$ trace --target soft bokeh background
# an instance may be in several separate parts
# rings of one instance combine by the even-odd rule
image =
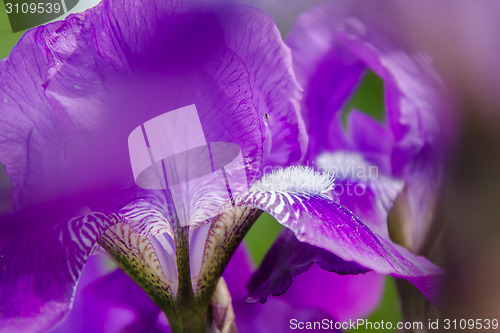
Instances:
[[[500,290],[497,285],[500,280],[500,56],[499,22],[500,1],[492,0],[445,0],[441,1],[423,0],[418,2],[394,1],[393,15],[400,15],[406,23],[405,29],[410,40],[416,48],[425,50],[435,58],[435,64],[456,97],[457,113],[462,125],[460,139],[449,168],[447,179],[437,213],[436,222],[443,226],[439,231],[442,235],[441,262],[451,273],[445,287],[445,305],[442,311],[445,317],[466,318],[500,318]],[[384,119],[383,82],[374,74],[369,72],[358,91],[345,106],[345,113],[355,107],[368,113],[380,120]],[[285,38],[296,16],[308,7],[326,1],[322,0],[288,0],[285,7],[282,2],[267,0],[251,0],[247,1],[264,9],[274,17]],[[266,215],[259,219],[246,238],[255,264],[259,264],[281,228],[270,216]],[[371,321],[390,321],[396,324],[402,317],[394,279],[387,278],[384,296],[379,308],[369,317]],[[0,4],[0,58],[5,58],[23,33],[11,33],[7,16]],[[9,209],[8,197],[9,185],[5,176],[0,168],[0,212]],[[81,10],[98,0],[81,0],[75,11]]]

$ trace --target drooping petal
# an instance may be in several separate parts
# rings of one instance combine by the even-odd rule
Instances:
[[[254,301],[266,302],[267,295],[278,296],[286,292],[292,283],[292,278],[307,271],[315,264],[327,271],[342,275],[352,275],[363,274],[369,271],[369,270],[352,261],[345,261],[327,250],[298,241],[291,230],[283,229],[271,248],[267,253],[257,272],[253,275],[248,285],[248,289],[250,292],[250,298]]]
[[[318,304],[307,303],[307,300],[311,300],[318,295],[325,291],[321,288],[316,288],[313,286],[309,289],[310,293],[300,293],[299,297],[293,300],[285,295],[282,297],[268,300],[265,304],[247,302],[248,294],[246,290],[246,284],[251,275],[253,268],[249,255],[243,244],[236,251],[233,257],[229,263],[224,273],[224,278],[226,282],[232,298],[238,332],[243,333],[247,333],[258,332],[267,333],[289,331],[293,331],[290,327],[293,320],[305,322],[308,321],[320,321],[324,319],[330,320],[335,324],[336,318],[333,316],[331,311],[325,311],[325,308]],[[333,329],[330,331],[337,331]]]
[[[316,308],[328,313],[330,318],[335,318],[340,321],[355,320],[359,318],[363,318],[377,307],[382,297],[384,286],[384,277],[361,267],[357,263],[344,261],[326,250],[304,243],[299,242],[290,230],[283,229],[261,264],[250,280],[248,287],[251,299],[270,302],[268,295],[276,296],[282,294],[279,299],[295,306]],[[341,274],[357,274],[355,275],[339,275]]]
[[[26,120],[26,129],[19,127],[24,123],[14,118],[16,113],[24,114],[14,101],[30,99],[11,94],[11,106],[2,109],[13,130],[1,133],[30,132],[34,135],[20,143],[12,137],[6,138],[6,143],[20,148],[24,157],[27,151],[34,156],[27,161],[13,160],[8,155],[0,158],[5,164],[7,173],[12,179],[15,198],[19,198],[21,189],[28,195],[43,195],[47,187],[53,192],[69,182],[72,192],[82,191],[82,187],[90,186],[94,189],[103,183],[126,182],[133,183],[126,143],[128,134],[145,120],[181,106],[197,103],[206,132],[211,134],[210,141],[230,141],[235,137],[240,137],[236,141],[242,148],[246,157],[258,155],[260,130],[257,117],[252,121],[251,89],[247,83],[246,70],[231,51],[221,46],[225,55],[216,54],[203,65],[204,75],[196,75],[189,71],[181,78],[172,75],[159,78],[145,70],[127,68],[128,64],[121,59],[121,48],[135,42],[128,40],[113,41],[109,39],[112,34],[100,34],[99,47],[85,40],[99,31],[130,29],[131,25],[121,26],[120,18],[142,15],[135,6],[120,6],[116,3],[103,2],[100,6],[85,13],[40,29],[47,31],[33,31],[24,37],[9,60],[2,63],[7,69],[1,73],[23,71],[11,64],[20,56],[29,60],[38,55],[28,52],[34,47],[47,48],[52,59],[43,67],[46,72],[55,72],[45,81],[38,83],[39,95],[45,98],[40,109],[51,107],[44,116],[52,120],[49,127],[45,118],[33,123],[34,115]],[[45,140],[55,140],[54,133],[59,133],[64,128],[53,111],[58,110],[78,135],[74,140],[63,134],[58,138],[65,146],[51,142],[37,142],[39,135]],[[145,54],[138,54],[139,59],[150,64],[155,61],[158,66],[167,65],[170,59],[143,59]],[[23,177],[15,177],[14,165],[17,170],[36,171],[40,176],[30,174]],[[209,25],[219,46],[222,36],[217,36],[216,22],[202,22]],[[119,22],[102,22],[101,17],[106,11]],[[45,150],[50,146],[54,155],[64,156],[66,164],[59,162],[61,158],[51,158]],[[146,40],[148,31],[145,26],[137,32],[139,39]],[[112,49],[104,56],[98,53],[101,48],[117,45],[118,50]],[[115,71],[99,69],[114,66],[126,66]],[[48,66],[55,63],[65,64],[58,69]],[[153,40],[152,45],[164,45],[160,40]],[[64,45],[73,45],[73,49],[59,49]],[[3,82],[9,84],[15,81],[6,77]],[[211,87],[212,93],[205,93],[206,86]],[[211,110],[218,110],[214,115],[210,115]],[[147,12],[156,17],[156,11]],[[103,13],[93,13],[101,8]],[[2,149],[5,155],[10,151]],[[131,12],[123,12],[125,7]],[[230,83],[232,89],[226,89]]]
[[[75,287],[86,260],[97,240],[107,228],[121,221],[121,217],[116,214],[108,214],[92,213],[72,220],[61,225],[55,230],[51,229],[33,230],[16,234],[0,253],[0,266],[4,269],[0,270],[0,310],[1,316],[0,327],[1,331],[18,332],[35,332],[47,330],[61,320],[70,309]]]
[[[380,304],[383,294],[385,277],[373,272],[356,275],[343,275],[333,274],[316,266],[312,266],[308,271],[295,277],[292,284],[285,294],[281,296],[287,303],[296,307],[301,306],[305,308],[315,308],[329,315],[329,318],[335,318],[340,322],[364,318],[372,313]]]
[[[92,270],[92,256],[89,260],[91,265],[87,265],[83,271],[82,278],[78,286],[74,305],[67,319],[50,333],[88,332],[109,333],[128,332],[132,333],[147,332],[169,332],[168,326],[164,315],[143,290],[136,284],[122,271],[118,269],[104,271],[103,269]]]
[[[292,231],[299,241],[321,248],[330,252],[345,261],[351,261],[363,267],[384,275],[391,275],[398,278],[404,278],[412,283],[427,297],[433,302],[437,302],[437,292],[443,271],[426,259],[418,256],[376,234],[347,209],[339,205],[322,193],[327,192],[331,187],[323,188],[319,187],[312,191],[300,191],[294,188],[292,182],[302,182],[293,179],[293,175],[298,175],[297,170],[285,171],[279,175],[272,175],[253,186],[254,191],[234,198],[232,205],[258,209],[266,212],[275,217],[278,222]],[[273,184],[278,183],[282,185],[277,191],[259,191],[263,183]],[[319,184],[324,176],[318,175],[311,175],[305,174],[311,183],[315,183],[314,178],[320,178],[315,182]],[[288,178],[288,182],[281,182],[281,178]],[[232,206],[228,204],[225,209],[230,210]]]

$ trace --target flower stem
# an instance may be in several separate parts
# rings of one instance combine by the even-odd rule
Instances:
[[[208,332],[210,325],[210,306],[209,302],[201,302],[195,296],[192,286],[190,269],[189,250],[189,226],[177,228],[175,243],[177,262],[178,279],[179,283],[178,288],[177,297],[175,301],[175,307],[174,311],[165,311],[170,325],[172,333],[199,333]]]

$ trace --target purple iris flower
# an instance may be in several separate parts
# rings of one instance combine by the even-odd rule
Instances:
[[[303,122],[298,110],[300,90],[293,73],[290,53],[269,16],[251,7],[154,0],[140,1],[108,0],[83,13],[27,32],[6,60],[0,62],[0,160],[12,185],[12,212],[0,217],[2,237],[10,240],[0,252],[0,330],[35,332],[48,330],[61,321],[70,310],[77,282],[90,253],[104,249],[167,316],[172,332],[198,332],[214,325],[232,325],[223,311],[229,304],[219,304],[218,294],[228,303],[228,293],[220,277],[243,237],[262,212],[267,212],[290,231],[279,238],[270,255],[282,267],[305,260],[307,264],[294,267],[291,276],[316,262],[321,267],[340,274],[379,273],[407,279],[434,301],[435,288],[443,272],[437,266],[393,243],[361,221],[355,214],[332,200],[333,175],[296,166],[259,177],[266,166],[284,166],[300,163],[307,144]],[[272,276],[273,286],[289,284],[289,276]],[[299,242],[289,249],[287,240],[296,238]],[[267,295],[266,284],[257,288]],[[252,297],[265,298],[253,292]]]

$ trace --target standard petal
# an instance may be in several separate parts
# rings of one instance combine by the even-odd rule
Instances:
[[[310,134],[307,158],[313,161],[319,153],[325,150],[332,150],[339,146],[344,146],[348,144],[347,139],[342,135],[343,129],[341,118],[341,111],[343,106],[359,84],[365,72],[365,65],[348,52],[338,48],[329,50],[323,59],[318,60],[317,67],[309,68],[313,62],[310,52],[315,52],[315,46],[308,49],[306,45],[311,42],[320,43],[323,48],[327,42],[317,36],[318,31],[311,31],[309,36],[300,36],[296,38],[296,43],[305,43],[304,48],[294,47],[293,43],[289,44],[294,52],[294,67],[298,77],[302,76],[311,75],[310,81],[299,80],[305,91],[302,106],[302,113],[307,123],[308,133]],[[308,62],[303,69],[297,62],[301,64]],[[307,72],[301,74],[301,69]],[[317,57],[317,53],[312,57]]]
[[[16,208],[50,197],[60,197],[77,193],[102,191],[134,185],[126,142],[130,131],[153,117],[183,106],[195,104],[208,142],[233,142],[241,148],[250,182],[255,178],[261,164],[264,135],[261,130],[260,120],[252,99],[254,88],[244,62],[225,42],[224,24],[212,9],[171,1],[147,1],[103,1],[96,7],[58,22],[29,31],[13,50],[9,58],[0,63],[2,76],[0,93],[2,124],[0,142],[0,158],[13,185],[14,204]],[[139,23],[131,25],[130,20]]]
[[[375,234],[352,213],[334,202],[327,196],[320,194],[293,192],[252,192],[234,198],[234,205],[260,209],[275,217],[278,222],[293,231],[299,241],[327,250],[345,261],[353,261],[361,266],[381,274],[388,274],[398,278],[404,278],[412,283],[427,297],[433,302],[437,302],[438,298],[437,292],[443,271],[423,257],[416,256],[405,249]],[[232,209],[228,205],[226,209]]]
[[[0,331],[11,332],[39,332],[49,329],[61,320],[70,309],[75,287],[86,260],[97,240],[107,228],[120,222],[121,218],[115,214],[106,214],[94,213],[71,220],[55,229],[45,229],[19,233],[3,248],[0,254],[0,286],[0,311],[2,319],[0,323]]]
[[[335,74],[347,71],[352,71],[353,63],[372,70],[384,80],[387,114],[387,124],[394,135],[395,145],[392,160],[393,173],[399,173],[402,167],[412,159],[427,143],[434,143],[438,149],[446,132],[442,122],[444,115],[440,108],[445,106],[442,83],[436,75],[426,59],[421,55],[413,55],[411,51],[404,43],[396,19],[383,19],[384,15],[373,15],[388,8],[387,1],[339,1],[318,6],[302,15],[289,36],[288,43],[298,56],[293,58],[299,81],[306,89],[306,103],[308,115],[319,115],[316,119],[330,124],[330,120],[337,116],[350,94],[346,94],[340,102],[336,102],[336,95],[327,96],[338,90],[333,82],[345,89],[352,89],[353,81],[345,78],[338,82]],[[313,96],[316,92],[315,85],[323,84],[328,92],[320,96]],[[322,67],[324,62],[328,62],[333,54],[338,54],[337,61],[327,68]],[[314,76],[321,67],[323,76]],[[310,106],[308,101],[319,104]],[[321,126],[318,122],[312,126]],[[305,57],[310,53],[313,57]]]
[[[419,184],[426,189],[417,189],[417,193],[411,193],[404,220],[407,244],[414,252],[420,251],[431,222],[431,208],[436,199],[435,195],[440,185],[449,146],[453,143],[453,118],[449,115],[450,105],[443,84],[432,67],[428,58],[409,47],[397,15],[393,15],[394,5],[389,1],[346,1],[331,2],[311,9],[300,17],[288,37],[288,43],[294,53],[294,66],[299,82],[305,89],[304,105],[305,117],[309,119],[311,159],[323,150],[333,151],[337,149],[358,150],[367,154],[366,159],[377,164],[388,175]],[[386,114],[383,124],[378,128],[357,113],[349,116],[347,130],[343,128],[341,120],[343,108],[366,69],[372,70],[384,81],[384,88]],[[367,155],[374,152],[380,155],[376,159]]]
[[[342,126],[340,117],[335,117],[330,125],[338,130],[334,133],[330,133],[330,135],[336,136],[335,142],[332,147],[331,151],[350,151],[355,152],[361,155],[363,159],[377,166],[383,174],[390,175],[392,170],[391,165],[391,155],[394,144],[394,135],[390,128],[385,124],[381,123],[370,116],[356,109],[352,109],[348,114],[346,128]]]
[[[278,29],[274,23],[272,17],[260,10],[249,7],[243,7],[236,10],[229,15],[225,15],[226,39],[229,47],[234,50],[243,61],[249,73],[250,80],[254,91],[253,100],[265,133],[265,150],[264,165],[292,165],[298,163],[302,159],[307,147],[307,138],[303,121],[299,111],[299,105],[301,97],[301,89],[296,81],[292,66],[291,52],[283,43]]]

